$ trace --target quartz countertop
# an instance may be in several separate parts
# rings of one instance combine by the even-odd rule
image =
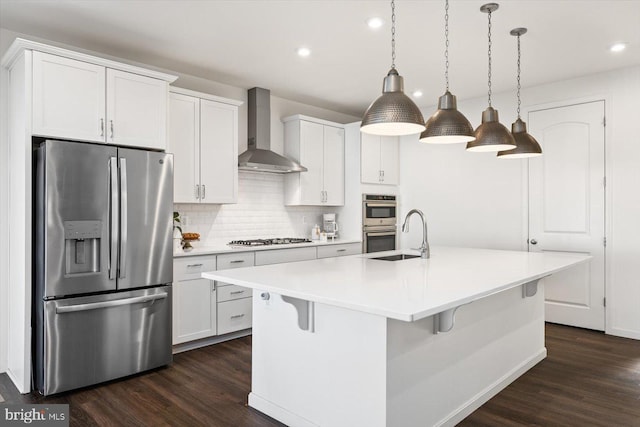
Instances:
[[[309,301],[327,304],[383,316],[404,321],[415,321],[474,301],[487,296],[536,280],[578,264],[588,261],[592,257],[584,255],[444,247],[432,247],[430,259],[415,258],[399,261],[377,260],[373,257],[402,253],[419,254],[412,250],[393,251],[235,269],[202,273],[202,277]]]
[[[187,252],[182,251],[173,253],[174,258],[181,257],[204,255],[209,255],[229,253],[248,252],[267,250],[286,249],[321,246],[356,243],[361,243],[361,240],[353,239],[341,239],[329,239],[326,241],[314,241],[307,243],[284,244],[253,246],[230,246],[224,243],[208,246],[198,246],[198,243],[192,250]]]

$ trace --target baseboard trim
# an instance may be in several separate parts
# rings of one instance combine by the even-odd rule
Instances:
[[[632,330],[616,328],[612,328],[605,331],[606,334],[614,336],[638,340],[640,340],[640,332]]]
[[[440,422],[435,425],[444,427],[454,426],[464,419],[522,375],[545,358],[547,354],[547,350],[544,346],[540,351],[535,354],[524,361],[495,382],[483,390],[451,413]]]
[[[172,348],[172,353],[176,354],[215,344],[250,335],[252,334],[252,329],[250,328],[244,330],[197,340],[174,345]]]
[[[318,425],[283,408],[251,392],[248,397],[248,405],[253,408],[281,422],[290,427],[319,427]]]

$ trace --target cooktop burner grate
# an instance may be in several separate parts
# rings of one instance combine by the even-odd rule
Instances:
[[[234,246],[263,246],[270,245],[289,244],[310,243],[311,240],[304,238],[272,238],[270,239],[260,239],[240,240],[236,240],[229,242],[229,245]]]

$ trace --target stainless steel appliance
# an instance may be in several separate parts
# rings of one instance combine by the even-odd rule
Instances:
[[[396,250],[397,226],[397,220],[396,216],[397,204],[396,195],[383,195],[363,194],[363,252],[367,253],[391,250]]]
[[[339,231],[337,222],[336,217],[336,213],[328,213],[323,215],[323,229],[326,234],[328,238],[338,238],[338,231]]]
[[[393,226],[395,227],[397,223],[396,212],[397,204],[395,195],[381,195],[363,194],[363,226]]]
[[[35,386],[42,394],[47,395],[102,382],[168,364],[171,360],[171,323],[173,158],[171,154],[85,143],[48,140],[37,146],[35,176],[35,296],[34,301],[35,341],[34,368]]]
[[[239,240],[235,240],[228,243],[229,246],[260,246],[273,245],[290,244],[311,243],[311,240],[304,238],[272,238],[268,239],[261,239]]]

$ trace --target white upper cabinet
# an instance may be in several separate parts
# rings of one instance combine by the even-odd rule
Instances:
[[[174,203],[208,203],[215,204],[237,202],[238,168],[238,107],[242,102],[225,99],[178,88],[171,88],[169,104],[169,134],[167,151],[174,154]]]
[[[392,136],[380,136],[363,133],[361,133],[361,182],[365,183],[395,185],[399,184],[399,164],[398,137]]]
[[[73,139],[97,142],[104,142],[106,129],[105,114],[105,67],[35,51],[33,55],[33,135]]]
[[[298,115],[284,119],[285,125],[285,155],[297,161],[309,170],[305,172],[287,174],[285,180],[285,205],[313,205],[336,206],[344,205],[345,181],[344,169],[345,165],[345,147],[344,128],[339,124]]]
[[[169,100],[169,133],[167,151],[174,154],[174,203],[199,203],[198,192],[200,177],[200,98],[193,97],[171,92]]]
[[[106,81],[108,133],[107,142],[119,145],[136,146],[158,149],[166,149],[167,105],[168,86],[167,82],[153,78],[111,69],[107,69]]]
[[[165,80],[114,69],[93,63],[37,51],[33,51],[33,135],[149,148],[163,150],[166,146],[167,102],[168,84]]]

